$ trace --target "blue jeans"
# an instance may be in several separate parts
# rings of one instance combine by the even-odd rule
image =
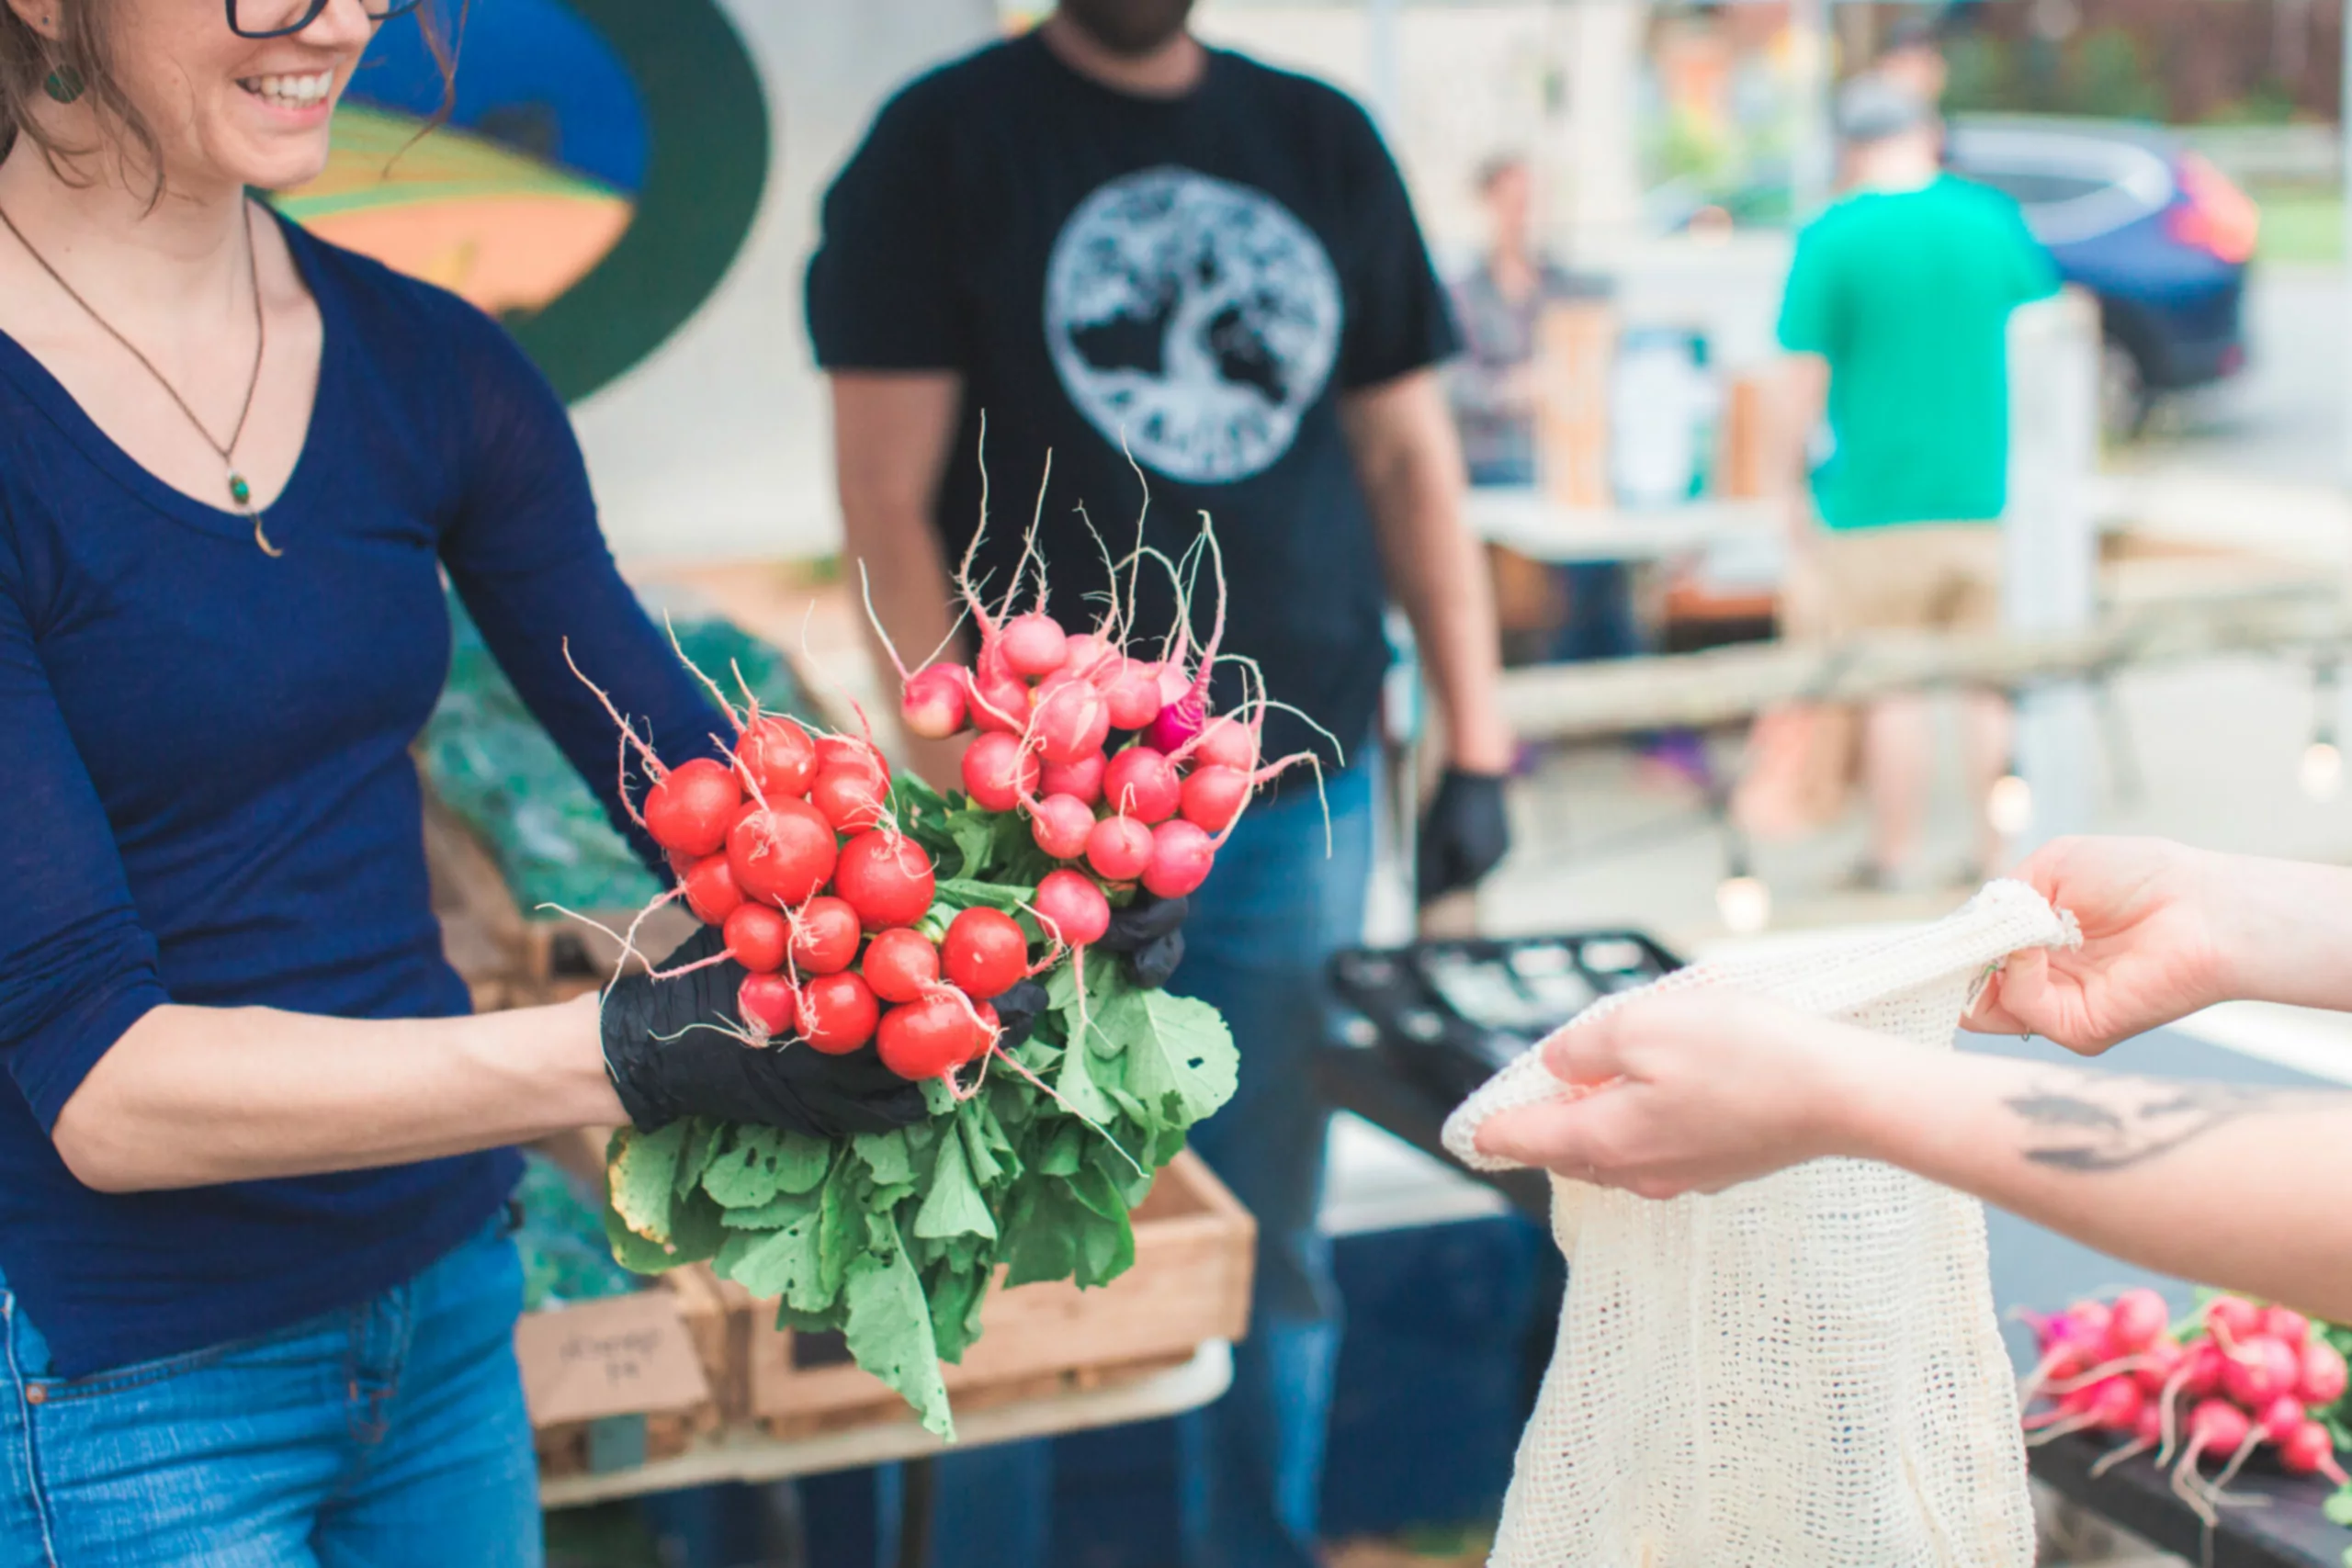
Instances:
[[[1179,1509],[1185,1561],[1193,1568],[1306,1568],[1311,1562],[1340,1323],[1328,1241],[1317,1226],[1329,1111],[1312,1090],[1309,1055],[1329,1033],[1325,964],[1335,951],[1361,941],[1373,847],[1372,768],[1361,761],[1330,781],[1329,855],[1321,804],[1304,784],[1245,814],[1192,904],[1185,958],[1169,988],[1212,1003],[1226,1016],[1240,1051],[1239,1084],[1232,1102],[1193,1131],[1191,1142],[1258,1220],[1255,1298],[1249,1337],[1236,1348],[1234,1383],[1224,1400],[1179,1422]],[[944,1568],[1050,1563],[1051,1447],[1039,1441],[941,1459],[933,1530],[934,1561]]]
[[[68,1568],[123,1564],[228,1568],[533,1568],[544,1557],[534,1453],[512,1345],[523,1282],[514,1247],[498,1221],[408,1281],[372,1300],[254,1337],[78,1379],[49,1378],[41,1340],[0,1280],[0,1568]]]

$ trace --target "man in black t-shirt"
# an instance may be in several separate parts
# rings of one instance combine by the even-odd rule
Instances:
[[[1496,703],[1497,640],[1482,558],[1461,524],[1462,461],[1434,369],[1456,338],[1398,173],[1363,111],[1334,89],[1197,43],[1184,28],[1190,0],[1067,0],[1037,31],[932,72],[890,100],[828,195],[807,299],[811,339],[831,382],[846,547],[869,570],[877,611],[899,649],[929,649],[951,629],[947,570],[981,522],[981,418],[998,517],[978,552],[977,576],[1011,582],[1041,467],[1053,458],[1039,532],[1057,615],[1078,626],[1098,614],[1107,574],[1080,504],[1120,554],[1143,540],[1181,559],[1212,517],[1230,591],[1225,649],[1257,660],[1270,691],[1338,740],[1278,713],[1265,729],[1271,756],[1313,747],[1327,760],[1331,840],[1313,789],[1295,785],[1247,815],[1194,902],[1175,987],[1224,1010],[1243,1055],[1239,1090],[1194,1142],[1261,1222],[1256,1311],[1230,1393],[1187,1435],[1187,1551],[1217,1568],[1290,1568],[1309,1562],[1335,1334],[1327,1246],[1315,1226],[1327,1114],[1308,1088],[1308,1053],[1323,1032],[1322,964],[1361,934],[1374,820],[1366,750],[1389,658],[1383,615],[1392,596],[1410,619],[1446,728],[1449,768],[1421,831],[1422,896],[1470,886],[1503,853],[1501,784],[1512,750]],[[941,1523],[935,1536],[998,1562],[1044,1561],[1042,1544]],[[1148,637],[1171,624],[1173,593],[1147,573],[1137,629]],[[1006,1489],[1002,1473],[982,1485],[943,1479],[944,1510]],[[924,773],[952,783],[953,750],[914,748]]]

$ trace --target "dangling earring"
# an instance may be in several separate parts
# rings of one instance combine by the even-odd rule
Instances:
[[[74,103],[85,92],[85,84],[79,73],[69,65],[61,65],[47,75],[43,85],[44,90],[49,97],[61,105]]]

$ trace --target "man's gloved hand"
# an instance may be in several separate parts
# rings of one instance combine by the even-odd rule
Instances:
[[[1182,897],[1162,899],[1139,888],[1133,902],[1124,908],[1114,908],[1108,930],[1096,945],[1122,956],[1133,982],[1146,990],[1163,987],[1183,959],[1185,949],[1182,925],[1189,914],[1189,900]]]
[[[1503,858],[1510,846],[1510,828],[1504,795],[1506,776],[1447,769],[1423,818],[1419,831],[1417,876],[1419,900],[1425,905],[1449,894],[1474,886]]]
[[[919,1087],[889,1071],[870,1046],[841,1057],[820,1054],[802,1043],[783,1039],[765,1049],[748,1045],[728,1031],[741,1029],[736,996],[746,971],[729,959],[674,978],[657,981],[639,972],[619,981],[604,1000],[600,1021],[605,1063],[624,1108],[639,1131],[651,1132],[684,1115],[779,1126],[825,1139],[887,1131],[922,1119],[927,1108]],[[719,931],[705,926],[662,963],[664,971],[713,957],[724,949]]]
[[[992,1004],[997,1013],[1001,1032],[998,1043],[1001,1049],[1009,1050],[1027,1041],[1039,1019],[1048,1010],[1048,995],[1046,987],[1035,980],[1023,980],[993,998]]]

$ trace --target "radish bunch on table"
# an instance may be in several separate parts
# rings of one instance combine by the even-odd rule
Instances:
[[[2303,1314],[2225,1294],[2211,1297],[2198,1313],[2176,1326],[2161,1296],[2152,1290],[2134,1288],[2108,1302],[2083,1300],[2052,1315],[2025,1314],[2036,1332],[2040,1359],[2022,1393],[2043,1405],[2025,1420],[2032,1443],[2086,1429],[2111,1434],[2125,1439],[2100,1461],[2094,1474],[2136,1454],[2154,1450],[2159,1464],[2172,1465],[2172,1486],[2210,1525],[2227,1498],[2223,1490],[2256,1452],[2267,1446],[2289,1473],[2323,1475],[2345,1483],[2328,1417],[2346,1393],[2346,1361]],[[2209,1464],[2220,1472],[2209,1482],[2199,1471]]]

